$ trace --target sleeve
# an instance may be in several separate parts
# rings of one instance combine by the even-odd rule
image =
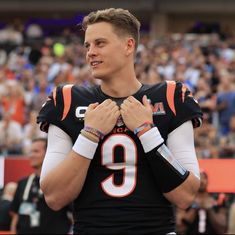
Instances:
[[[40,125],[40,129],[45,132],[48,132],[49,124],[53,124],[57,126],[62,129],[63,129],[63,121],[66,117],[68,114],[71,104],[72,94],[71,90],[73,85],[64,85],[54,88],[54,89],[52,93],[48,98],[46,102],[43,105],[37,117],[37,121]]]
[[[186,86],[186,85],[180,82],[171,81],[167,81],[166,94],[167,102],[170,109],[173,114],[173,117],[171,121],[170,126],[171,132],[185,122],[191,120],[194,128],[201,126],[203,114],[201,109],[197,101],[194,99],[192,94]]]
[[[40,176],[40,180],[42,180],[48,172],[49,172],[64,160],[69,151],[72,149],[72,142],[70,138],[64,131],[57,127],[53,125],[49,125],[48,136],[48,145],[45,157],[43,163],[41,172]]]
[[[189,171],[193,173],[196,177],[200,178],[199,168],[199,164],[196,155],[194,144],[194,140],[193,127],[191,122],[187,121],[177,128],[172,132],[168,135],[167,144],[167,145],[175,158],[179,163]]]

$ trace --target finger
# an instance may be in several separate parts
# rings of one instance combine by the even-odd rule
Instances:
[[[122,109],[120,111],[121,116],[124,117],[125,117],[126,112],[124,111],[126,110]]]
[[[150,104],[148,99],[146,95],[144,95],[142,99],[143,105],[146,107],[150,107]]]
[[[106,106],[112,103],[113,101],[111,99],[107,99],[103,101],[100,105],[101,106]]]
[[[116,110],[118,111],[115,111],[114,116],[116,120],[117,120],[120,115],[121,115],[120,110]]]
[[[130,96],[126,99],[131,103],[140,103],[135,97],[131,96]]]
[[[119,109],[123,111],[127,109],[127,104],[123,102],[120,107],[121,108]]]
[[[99,107],[97,108],[104,109],[112,109],[116,104],[117,103],[111,100],[112,99],[108,99],[104,101],[99,105]]]
[[[113,112],[119,111],[119,106],[115,104],[111,109],[112,113]]]
[[[95,109],[99,104],[98,102],[94,103],[93,103],[88,106],[87,111],[90,111]]]

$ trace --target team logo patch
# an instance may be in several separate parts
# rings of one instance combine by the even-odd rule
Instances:
[[[153,115],[165,115],[166,114],[163,103],[161,102],[157,102],[159,103],[155,103],[153,107]]]
[[[117,126],[119,127],[124,125],[124,124],[121,114],[118,118],[116,125]]]
[[[78,119],[79,121],[83,121],[85,116],[86,109],[89,107],[86,106],[80,106],[76,108],[75,115]]]

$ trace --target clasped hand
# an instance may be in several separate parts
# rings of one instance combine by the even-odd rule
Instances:
[[[132,131],[146,122],[153,122],[152,113],[152,109],[150,105],[146,96],[143,96],[142,103],[136,99],[132,96],[130,96],[122,103],[120,107],[115,103],[117,102],[110,100],[112,99],[107,99],[100,104],[96,103],[90,104],[87,109],[85,115],[85,125],[92,127],[99,130],[106,135],[111,132],[111,131],[115,126],[120,115],[125,123],[126,127]]]

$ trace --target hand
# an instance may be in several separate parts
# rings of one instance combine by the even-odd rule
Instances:
[[[132,96],[129,97],[122,103],[120,112],[123,120],[128,129],[131,129],[129,130],[133,131],[144,123],[147,122],[153,122],[152,111],[152,109],[149,103],[146,95],[144,95],[142,99],[143,104],[136,99]]]
[[[101,103],[102,104],[96,103],[90,104],[87,109],[85,113],[85,126],[89,126],[93,128],[97,129],[106,135],[107,134],[113,129],[116,124],[117,120],[120,115],[119,107],[117,106],[116,102],[115,102],[110,99],[106,99],[106,100]]]

